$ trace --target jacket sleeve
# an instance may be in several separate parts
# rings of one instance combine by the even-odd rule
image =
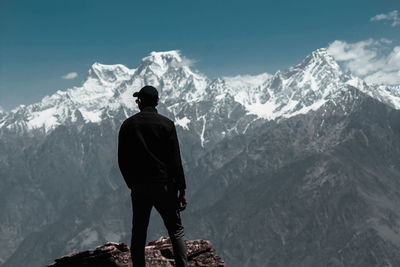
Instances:
[[[131,189],[131,182],[129,178],[130,177],[129,172],[129,146],[130,146],[128,130],[127,127],[122,124],[122,125],[119,132],[118,141],[118,162],[119,168],[124,179],[128,187]]]
[[[171,155],[170,170],[170,174],[174,180],[177,186],[180,190],[186,189],[186,185],[183,167],[182,166],[180,151],[178,139],[175,126],[173,122],[172,125],[169,138]]]

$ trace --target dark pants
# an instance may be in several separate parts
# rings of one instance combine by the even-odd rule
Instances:
[[[133,213],[132,226],[131,253],[132,261],[134,267],[145,267],[145,248],[148,224],[152,207],[154,206],[161,216],[168,231],[172,243],[175,260],[175,266],[180,267],[187,267],[187,249],[184,240],[184,230],[178,209],[178,204],[177,191],[172,184],[165,185],[161,184],[145,184],[143,185],[135,185],[131,192]]]

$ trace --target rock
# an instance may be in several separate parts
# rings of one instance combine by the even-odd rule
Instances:
[[[75,253],[67,255],[55,260],[55,262],[46,267],[77,267],[81,266],[90,267],[132,267],[132,263],[130,257],[129,247],[123,243],[115,243],[110,242],[98,247],[94,250]],[[188,256],[189,266],[208,267],[223,267],[225,266],[224,262],[216,253],[215,249],[209,241],[203,240],[194,240],[192,241],[186,241],[188,252]],[[171,267],[175,266],[174,263],[172,246],[169,237],[162,237],[157,240],[151,242],[147,245],[145,250],[146,256],[146,267]]]

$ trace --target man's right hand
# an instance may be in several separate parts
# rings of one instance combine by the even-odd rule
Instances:
[[[186,207],[187,205],[186,194],[184,188],[183,190],[179,190],[178,202],[179,208],[178,206],[179,211],[183,211]]]

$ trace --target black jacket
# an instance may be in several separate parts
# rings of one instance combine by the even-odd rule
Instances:
[[[184,173],[182,166],[178,140],[175,126],[173,121],[157,113],[156,107],[144,107],[142,111],[132,116],[124,121],[119,131],[118,158],[119,167],[126,183],[130,189],[137,184],[160,183],[165,183],[174,182],[180,190],[186,188]]]

